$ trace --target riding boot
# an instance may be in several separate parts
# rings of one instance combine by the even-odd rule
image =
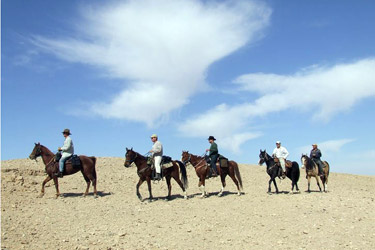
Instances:
[[[55,173],[54,175],[58,177],[59,178],[63,178],[63,173],[59,171],[60,172]]]
[[[160,173],[156,173],[154,180],[160,181],[161,180],[161,176]]]

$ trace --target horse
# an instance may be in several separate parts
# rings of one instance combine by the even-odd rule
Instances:
[[[280,176],[280,172],[279,171],[281,167],[275,162],[275,158],[274,158],[267,154],[265,149],[264,151],[260,150],[259,158],[259,165],[261,165],[265,162],[267,166],[267,172],[270,177],[268,191],[268,193],[271,193],[271,184],[273,181],[276,191],[276,193],[279,193],[275,178]],[[297,183],[299,179],[300,175],[299,164],[293,160],[291,168],[286,168],[286,175],[292,182],[292,188],[290,192],[291,193],[293,192],[294,188],[295,186],[298,193],[299,191],[298,185]]]
[[[139,188],[144,181],[147,181],[148,188],[149,194],[149,201],[152,201],[153,199],[151,188],[151,182],[153,169],[147,163],[147,157],[144,156],[134,151],[132,147],[131,149],[126,148],[126,150],[124,166],[128,168],[133,162],[137,167],[137,173],[139,177],[139,180],[136,186],[136,194],[138,198],[142,201],[142,197],[139,191]],[[186,190],[188,186],[187,172],[185,166],[182,162],[178,161],[172,161],[173,166],[166,168],[162,170],[167,183],[168,189],[168,194],[166,198],[167,200],[171,200],[171,178],[173,178],[179,185],[184,193],[184,199],[187,199],[187,195]],[[179,172],[181,169],[181,180],[179,177]]]
[[[198,187],[201,189],[202,193],[201,198],[207,197],[207,193],[205,190],[205,181],[210,170],[210,167],[208,166],[204,157],[198,156],[191,154],[187,151],[183,151],[181,160],[184,164],[191,163],[193,166],[199,179]],[[235,161],[228,161],[228,167],[217,167],[218,173],[220,176],[222,184],[222,188],[218,194],[219,197],[223,195],[224,188],[226,185],[225,179],[228,174],[235,184],[237,188],[239,197],[241,194],[241,190],[243,189],[241,176],[238,165]]]
[[[318,176],[319,176],[319,170],[318,166],[311,158],[306,155],[302,154],[301,159],[302,164],[302,168],[306,168],[306,177],[308,180],[308,192],[312,192],[310,190],[310,181],[311,177],[315,177],[317,181],[317,184],[319,188],[320,192],[322,192]],[[329,165],[327,161],[322,161],[324,165],[323,170],[323,176],[320,176],[321,181],[323,185],[324,192],[328,192],[328,178],[330,169]]]
[[[41,155],[43,162],[45,166],[45,171],[48,175],[42,184],[42,188],[39,197],[43,197],[45,190],[45,184],[53,179],[56,190],[56,197],[57,199],[60,195],[57,176],[55,175],[58,171],[59,167],[58,165],[59,163],[55,161],[55,156],[48,148],[44,146],[39,143],[35,143],[35,145],[29,157],[30,159],[35,160]],[[86,190],[83,196],[88,195],[90,185],[90,181],[94,188],[94,197],[97,198],[97,191],[96,186],[97,178],[95,166],[96,162],[96,158],[92,156],[93,157],[88,157],[80,154],[81,168],[74,168],[69,158],[65,163],[64,175],[71,175],[81,171],[82,174],[87,184]]]

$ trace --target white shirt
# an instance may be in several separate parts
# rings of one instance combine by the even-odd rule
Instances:
[[[74,155],[74,148],[72,140],[68,135],[65,139],[63,146],[61,148],[62,152],[62,156],[64,157],[68,157],[72,155],[73,153]]]
[[[156,141],[153,146],[151,150],[154,157],[155,156],[162,156],[163,154],[163,147],[160,141]]]
[[[286,159],[288,157],[289,153],[286,149],[286,148],[281,146],[278,148],[276,147],[273,152],[273,156],[274,155],[278,158],[282,158]]]

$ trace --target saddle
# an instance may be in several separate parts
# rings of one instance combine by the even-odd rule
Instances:
[[[67,158],[64,165],[66,166],[68,163],[72,164],[73,168],[81,168],[82,163],[78,155],[74,154]],[[55,162],[59,162],[62,156],[61,152],[57,152],[55,155]],[[65,170],[67,168],[64,168],[64,172]]]
[[[285,160],[285,167],[290,168],[292,167],[292,162],[288,160]],[[274,162],[279,166],[281,166],[280,162],[278,158],[274,158]]]
[[[160,165],[161,165],[161,169],[164,169],[169,168],[173,166],[173,161],[171,157],[167,156],[162,156],[162,159]],[[153,163],[153,159],[152,157],[148,157],[147,160],[147,165],[151,167],[153,169],[155,168]]]
[[[229,159],[221,155],[219,155],[218,159],[217,157],[216,166],[218,168],[225,168],[229,167],[228,160]],[[207,156],[204,158],[206,159],[207,167],[211,168],[211,164],[210,166],[211,161],[209,157]]]

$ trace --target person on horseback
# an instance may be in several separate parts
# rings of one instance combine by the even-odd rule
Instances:
[[[206,149],[206,152],[209,152],[208,158],[209,157],[211,161],[210,160],[210,164],[212,171],[212,177],[216,177],[217,176],[217,172],[216,163],[219,156],[218,150],[218,146],[217,145],[214,141],[217,140],[213,137],[215,136],[209,136],[208,140],[210,144],[211,144],[210,149]]]
[[[318,165],[319,171],[319,175],[322,176],[323,176],[323,163],[320,158],[321,158],[322,155],[320,149],[319,150],[317,144],[312,144],[313,149],[311,150],[310,154],[310,158]]]
[[[163,152],[163,147],[161,142],[159,141],[158,140],[158,136],[155,134],[154,133],[151,137],[151,139],[153,143],[152,149],[149,151],[152,155],[154,161],[154,165],[156,172],[155,180],[161,180],[161,163]]]
[[[69,129],[64,129],[63,134],[63,135],[65,138],[63,146],[58,148],[58,151],[62,152],[62,155],[59,161],[59,172],[54,175],[58,176],[60,178],[62,178],[64,169],[65,161],[74,154],[74,148],[72,139],[70,137],[71,134]]]
[[[273,157],[275,157],[279,159],[280,164],[282,168],[283,173],[282,174],[282,178],[285,178],[286,174],[285,163],[286,158],[288,157],[289,153],[286,148],[281,146],[281,142],[280,141],[276,141],[276,147],[273,152]]]

